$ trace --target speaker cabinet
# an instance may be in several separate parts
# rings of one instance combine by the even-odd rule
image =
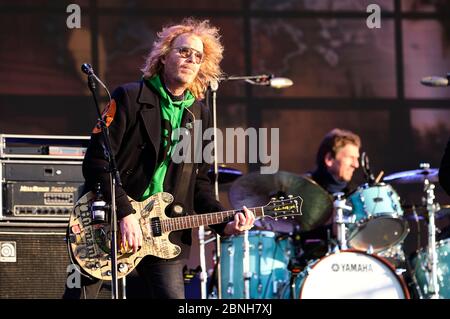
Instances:
[[[66,279],[67,275],[66,270],[69,263],[67,248],[65,241],[65,227],[56,227],[53,225],[46,225],[8,226],[0,224],[0,298],[61,298],[64,292]]]
[[[10,298],[19,299],[61,299],[64,293],[68,273],[67,268],[70,263],[67,245],[65,240],[66,232],[66,225],[61,223],[18,223],[0,222],[0,299]],[[148,296],[148,291],[143,280],[137,274],[135,270],[126,278],[126,298],[144,298]],[[111,289],[110,282],[105,281],[97,297],[99,299],[111,299]],[[122,296],[122,290],[121,281],[119,281],[119,291]],[[74,273],[72,268],[69,273]]]

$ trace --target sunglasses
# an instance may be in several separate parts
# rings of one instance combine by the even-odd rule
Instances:
[[[194,56],[193,61],[197,64],[203,63],[202,62],[204,57],[203,53],[199,51],[189,47],[175,47],[177,48],[173,48],[173,49],[178,51],[179,55],[183,58],[188,58],[192,56]]]

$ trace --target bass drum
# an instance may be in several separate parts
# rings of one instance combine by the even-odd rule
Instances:
[[[284,294],[285,298],[316,299],[409,299],[410,295],[402,278],[397,275],[394,268],[385,260],[379,257],[362,252],[353,250],[340,251],[342,252],[329,255],[318,260],[309,265],[303,272],[299,274],[295,281],[295,296],[292,296],[292,291]]]

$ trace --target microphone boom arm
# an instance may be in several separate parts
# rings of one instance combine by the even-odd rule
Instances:
[[[265,86],[269,86],[273,88],[279,89],[288,87],[293,85],[293,81],[287,78],[280,77],[276,77],[272,74],[269,75],[265,74],[260,75],[248,76],[226,76],[219,78],[219,81],[226,81],[241,80],[253,85]]]
[[[274,77],[273,75],[269,75],[263,74],[264,75],[244,76],[228,76],[222,77],[221,76],[220,81],[225,81],[242,80],[248,83],[256,85],[270,85],[270,80]]]

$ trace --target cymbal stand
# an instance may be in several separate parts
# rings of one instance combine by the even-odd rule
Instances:
[[[344,209],[352,211],[352,208],[346,204],[346,200],[344,196],[345,194],[341,192],[332,194],[335,198],[333,204],[336,211],[336,215],[334,221],[337,225],[337,239],[339,247],[342,250],[348,249],[346,237],[346,223],[350,223],[351,221],[350,217],[345,217],[343,213]]]
[[[439,299],[439,287],[437,269],[437,263],[438,263],[436,251],[436,235],[435,214],[437,210],[436,204],[434,203],[435,195],[434,193],[435,185],[426,178],[424,181],[424,190],[426,193],[426,201],[429,221],[428,228],[429,237],[428,244],[428,255],[431,273],[430,274],[431,281],[429,283],[429,291],[432,292],[431,299]]]

